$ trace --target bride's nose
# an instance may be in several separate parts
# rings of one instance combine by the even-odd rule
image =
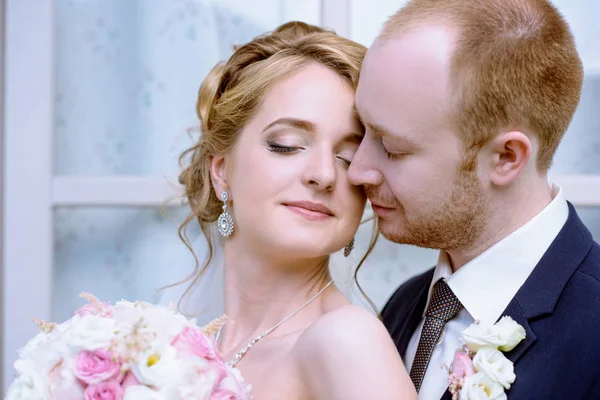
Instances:
[[[303,176],[303,180],[305,184],[319,190],[331,191],[335,188],[336,178],[337,180],[336,173],[335,158],[332,154],[331,150],[327,151],[315,151],[307,161]]]

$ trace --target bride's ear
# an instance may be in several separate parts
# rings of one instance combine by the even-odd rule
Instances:
[[[226,178],[225,157],[223,156],[211,156],[209,162],[211,177],[211,181],[216,194],[219,199],[221,194],[220,193],[228,189],[228,187]]]

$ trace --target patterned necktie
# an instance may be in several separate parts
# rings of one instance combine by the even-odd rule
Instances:
[[[444,280],[440,279],[434,285],[430,302],[425,315],[425,320],[421,334],[415,358],[410,371],[410,377],[416,388],[417,392],[419,392],[430,358],[444,328],[445,324],[457,314],[464,307]]]

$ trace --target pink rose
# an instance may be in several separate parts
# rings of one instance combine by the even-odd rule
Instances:
[[[195,355],[208,360],[216,360],[218,357],[213,341],[204,334],[200,329],[189,327],[185,327],[174,339],[171,345],[181,351]]]
[[[97,384],[91,385],[87,387],[84,393],[84,400],[122,400],[123,396],[123,391],[119,383],[113,380],[114,381],[102,382]]]
[[[94,384],[115,378],[120,374],[121,364],[118,362],[113,361],[111,352],[105,350],[98,350],[94,351],[81,351],[76,358],[75,365],[75,376],[87,384]]]
[[[454,356],[450,371],[459,379],[464,377],[468,377],[475,374],[475,370],[472,359],[466,353],[461,351],[457,351]]]
[[[100,308],[96,305],[92,303],[89,303],[81,307],[74,312],[75,315],[83,316],[88,315],[96,315],[100,314],[107,315],[111,314],[108,312],[110,305],[106,302],[102,303],[103,308]]]
[[[229,389],[223,388],[219,388],[221,389],[218,389],[214,392],[213,393],[210,398],[212,400],[241,400],[245,398],[240,395],[240,394],[233,391]]]
[[[243,400],[251,398],[250,391],[250,387],[245,382],[241,375],[240,371],[235,368],[225,370],[226,375],[219,383],[210,400],[216,399],[221,400]]]

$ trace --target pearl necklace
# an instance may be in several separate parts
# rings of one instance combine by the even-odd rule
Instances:
[[[234,368],[250,349],[259,341],[272,332],[278,327],[282,324],[290,319],[294,316],[305,307],[313,301],[321,294],[331,285],[334,283],[331,279],[328,284],[325,286],[317,293],[297,309],[289,315],[280,321],[275,325],[269,329],[265,331],[253,339],[243,348],[236,354],[233,360],[225,362],[225,365],[228,367]],[[218,343],[221,334],[222,326],[218,331],[215,338],[217,343]]]

